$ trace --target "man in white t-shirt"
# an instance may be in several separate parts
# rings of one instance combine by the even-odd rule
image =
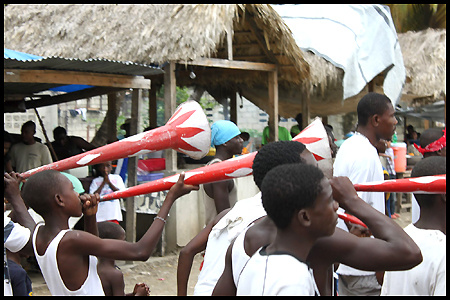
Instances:
[[[408,225],[404,230],[414,241],[419,247],[422,253],[423,259],[422,263],[409,270],[391,272],[385,272],[381,295],[420,295],[425,296],[446,295],[446,194],[414,194],[420,207],[420,218],[416,223]],[[416,164],[411,174],[411,177],[429,176],[442,174],[446,174],[446,157],[440,156],[434,156],[425,158]]]
[[[358,123],[355,134],[346,140],[344,142],[338,150],[333,167],[334,172],[332,176],[347,176],[353,184],[384,180],[382,165],[375,146],[380,139],[390,140],[395,131],[397,121],[395,117],[395,110],[390,100],[387,96],[375,93],[369,93],[360,100],[357,107]],[[381,288],[375,277],[375,272],[370,272],[358,270],[341,264],[336,272],[339,274],[338,287],[338,291],[339,295],[379,295]],[[358,192],[358,196],[377,210],[384,214],[385,212],[385,204],[384,193],[380,192]],[[346,230],[358,236],[370,236],[370,233],[357,225],[346,225],[343,220],[339,220],[338,225],[341,229]]]
[[[236,295],[303,295],[310,296],[319,295],[312,271],[306,261],[310,250],[318,238],[332,235],[336,228],[338,203],[332,198],[332,189],[329,181],[318,167],[312,165],[295,163],[278,166],[270,170],[264,178],[261,186],[262,202],[267,214],[275,224],[277,232],[274,241],[258,250],[250,259],[244,267],[239,278]]]
[[[16,172],[21,173],[45,165],[52,163],[53,161],[48,147],[40,142],[36,142],[34,136],[36,132],[36,124],[32,121],[27,121],[22,125],[21,132],[21,137],[22,141],[13,145],[10,150],[11,162],[13,168]]]

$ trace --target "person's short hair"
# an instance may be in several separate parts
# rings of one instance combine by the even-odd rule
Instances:
[[[427,129],[421,134],[419,138],[420,145],[423,149],[431,143],[437,140],[443,136],[444,134],[443,129],[445,128],[431,128]]]
[[[112,222],[105,221],[103,222],[97,222],[99,237],[103,239],[117,239],[117,240],[121,239],[124,235],[125,234],[125,230],[119,224]]]
[[[299,163],[277,166],[268,172],[263,181],[261,189],[262,193],[262,204],[268,215],[273,221],[277,227],[281,229],[285,228],[291,223],[293,215],[303,208],[307,208],[313,206],[317,197],[322,190],[321,180],[324,178],[324,174],[318,167],[311,165]]]
[[[260,188],[263,180],[266,174],[273,168],[277,166],[282,164],[293,163],[304,163],[304,162],[300,155],[306,148],[305,144],[295,141],[279,141],[275,142],[269,143],[261,148],[257,153],[253,161],[253,165],[252,165],[254,181],[256,185]]]
[[[387,110],[389,109],[389,104],[393,105],[390,100],[387,96],[377,93],[371,92],[362,97],[357,106],[358,125],[365,126],[367,125],[370,118],[371,117],[376,114],[381,115]]]
[[[424,158],[416,163],[411,173],[411,178],[417,177],[438,175],[442,174],[446,174],[446,156],[429,156],[431,157]],[[425,194],[413,193],[418,203],[421,208],[431,207],[436,198],[435,195],[437,194]]]
[[[30,127],[34,128],[35,131],[36,129],[36,124],[31,120],[28,121],[22,124],[21,130],[23,131],[24,128]]]
[[[53,132],[53,136],[56,141],[56,139],[57,137],[62,134],[66,134],[67,136],[67,132],[65,128],[60,126],[59,126],[55,128],[54,128]]]
[[[49,204],[53,199],[56,194],[61,192],[61,180],[66,177],[58,171],[54,170],[45,170],[34,174],[29,177],[24,184],[22,188],[21,193],[23,199],[26,204],[42,216],[47,215],[49,212],[50,208]]]

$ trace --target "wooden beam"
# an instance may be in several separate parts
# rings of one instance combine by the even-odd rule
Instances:
[[[32,70],[10,69],[4,69],[4,83],[10,82],[11,83],[42,83],[61,84],[65,85],[74,84],[111,87],[124,88],[143,88],[147,89],[150,85],[150,80],[140,76],[117,75],[87,72],[66,71],[48,70]]]
[[[180,64],[193,65],[208,67],[213,67],[234,69],[263,71],[272,72],[277,69],[276,65],[272,64],[264,63],[259,63],[243,61],[238,61],[234,60],[232,61],[224,59],[208,58],[199,58],[192,61],[187,61],[181,60],[176,63]]]
[[[230,121],[235,122],[233,123],[238,124],[237,115],[237,99],[236,92],[234,92],[230,97]]]
[[[57,104],[64,103],[80,99],[83,99],[100,95],[108,94],[110,93],[119,91],[124,89],[115,88],[99,87],[95,87],[82,90],[64,94],[53,96],[46,95],[32,96],[35,97],[41,97],[41,99],[39,100],[25,101],[25,105],[27,109],[37,108]]]
[[[278,141],[278,116],[279,112],[278,107],[278,80],[277,71],[268,73],[268,75],[269,109],[269,141]]]
[[[126,206],[126,240],[132,243],[136,241],[136,231],[137,219],[135,201],[135,196],[126,198],[125,202]],[[140,111],[142,92],[140,89],[133,89],[132,95],[131,116],[130,131],[130,135],[134,135],[142,131],[139,129],[140,122]],[[127,174],[128,172],[127,185],[128,187],[137,186],[137,157],[128,157],[128,165]]]
[[[165,72],[164,77],[164,92],[165,110],[164,117],[166,123],[175,111],[176,107],[176,88],[175,65],[175,61],[170,61],[164,69]],[[175,150],[169,149],[165,149],[166,168],[166,172],[171,172],[177,170],[177,155]]]

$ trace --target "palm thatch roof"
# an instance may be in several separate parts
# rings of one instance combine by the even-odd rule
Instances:
[[[446,95],[446,29],[430,29],[417,32],[411,31],[404,33],[398,35],[404,60],[407,78],[403,91],[402,101],[413,107],[420,105],[425,105],[440,100],[444,100]]]
[[[81,59],[98,58],[149,64],[155,63],[160,64],[173,60],[194,60],[201,57],[227,58],[226,37],[228,31],[233,37],[233,55],[235,60],[243,60],[257,62],[271,62],[261,49],[254,37],[254,29],[263,37],[263,41],[280,65],[281,71],[279,75],[281,81],[285,80],[293,84],[299,84],[309,77],[309,68],[285,24],[269,5],[160,5],[156,4],[134,5],[120,5],[9,5],[5,7],[4,26],[4,45],[8,48],[42,56],[52,56],[73,57]],[[235,81],[257,81],[258,76],[236,76]],[[203,84],[209,85],[210,81]]]
[[[323,116],[354,111],[360,98],[369,91],[367,87],[357,95],[342,101],[342,90],[343,70],[314,54],[302,52],[296,43],[291,32],[282,19],[270,5],[251,4],[161,5],[154,4],[132,5],[10,5],[4,8],[4,47],[42,56],[56,56],[82,59],[99,58],[147,64],[163,64],[169,61],[190,61],[202,58],[228,58],[227,34],[231,35],[233,60],[254,62],[273,63],[278,66],[279,96],[279,114],[285,117],[293,117],[302,110],[302,98],[307,91],[310,95],[310,114]],[[211,94],[226,97],[237,91],[265,111],[269,111],[267,72],[225,69],[185,65],[181,63],[176,66],[177,85],[203,87]],[[411,44],[411,56],[408,51],[408,34],[399,34],[408,77],[414,80],[406,84],[404,94],[435,95],[440,90],[425,91],[426,83],[445,80],[445,62],[442,76],[437,77],[438,72],[428,68],[439,65],[436,60],[445,58],[445,30],[443,35],[435,33],[433,39],[422,37],[422,46]],[[375,82],[374,91],[382,92],[382,74]],[[163,76],[151,77],[153,83],[163,84]],[[443,52],[436,57],[435,49],[429,49],[437,43]],[[196,73],[195,80],[188,77],[191,70]],[[421,55],[413,54],[416,49],[423,51]],[[422,92],[416,91],[417,86],[422,84]],[[433,80],[424,76],[437,76]],[[440,87],[445,91],[445,84]],[[436,43],[440,39],[444,42]],[[416,62],[421,58],[421,63]]]
[[[200,58],[228,58],[227,34],[231,35],[233,60],[276,64],[278,68],[278,79],[280,91],[309,87],[310,69],[294,39],[290,30],[270,5],[248,4],[212,5],[166,5],[146,4],[144,5],[7,5],[4,10],[4,47],[11,49],[42,56],[52,56],[83,59],[107,59],[147,64],[163,64],[169,61],[191,61]],[[177,86],[202,86],[212,94],[226,96],[242,88],[261,86],[267,95],[267,72],[222,69],[178,64],[177,69]],[[163,83],[163,76],[150,78],[158,85]],[[195,71],[196,76],[195,81],[189,78],[190,71]],[[296,97],[295,102],[301,111],[301,99]],[[293,116],[297,113],[289,111],[289,116]],[[259,105],[257,100],[248,98]],[[280,107],[284,100],[280,97]]]

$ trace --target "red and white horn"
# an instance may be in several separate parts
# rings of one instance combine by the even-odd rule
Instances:
[[[369,182],[360,184],[354,184],[355,189],[358,191],[383,192],[409,193],[432,194],[446,194],[446,173],[441,175],[416,177],[414,178],[409,178],[397,179],[373,182]]]
[[[306,147],[313,155],[318,163],[318,167],[323,171],[327,178],[332,178],[333,170],[333,164],[330,145],[328,135],[326,131],[320,118],[316,117],[312,123],[311,123],[305,128],[296,136],[292,139],[294,140],[303,143]]]
[[[196,101],[190,100],[179,105],[175,112],[165,125],[158,128],[137,134],[121,140],[66,159],[62,160],[21,173],[22,177],[26,178],[38,172],[51,169],[61,171],[79,167],[87,165],[91,165],[146,153],[153,152],[170,148],[183,153],[195,159],[199,159],[205,156],[208,152],[210,148],[211,130],[207,119],[200,105]]]
[[[185,184],[196,185],[214,182],[241,177],[247,176],[252,174],[252,170],[253,160],[257,152],[256,151],[251,153],[210,165],[202,167],[185,172]],[[316,119],[292,140],[299,141],[305,144],[308,150],[312,152],[318,162],[330,157],[330,161],[323,164],[331,169],[331,152],[328,141],[328,137],[320,119]],[[179,174],[175,174],[167,177],[128,188],[124,190],[111,193],[103,196],[101,200],[109,200],[130,197],[159,191],[168,190],[178,181]],[[329,154],[325,153],[322,147],[328,150]]]

